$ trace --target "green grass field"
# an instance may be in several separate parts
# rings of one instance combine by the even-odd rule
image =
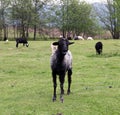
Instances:
[[[120,115],[120,40],[102,40],[103,44],[104,44],[103,53],[101,56],[96,55],[95,51],[94,46],[97,40],[92,41],[75,41],[75,44],[70,46],[71,51],[73,56],[73,72],[71,90],[72,92],[70,96],[66,95],[67,87],[67,76],[64,85],[65,88],[64,103],[61,103],[59,99],[59,94],[60,90],[59,85],[59,81],[58,79],[57,96],[57,102],[52,102],[53,87],[50,66],[50,58],[51,52],[50,45],[52,41],[30,41],[29,44],[30,44],[28,48],[21,45],[17,49],[15,46],[15,41],[9,41],[8,43],[0,42],[0,115]]]

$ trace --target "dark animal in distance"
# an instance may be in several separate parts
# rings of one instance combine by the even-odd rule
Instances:
[[[103,46],[102,42],[98,42],[95,44],[96,54],[99,54],[99,56],[102,52]]]
[[[26,38],[17,38],[16,41],[16,46],[17,48],[19,44],[23,44],[24,47],[26,45],[27,48],[29,46],[28,42]]]
[[[52,97],[53,103],[56,99],[56,95],[57,79],[57,75],[59,75],[60,87],[61,91],[60,94],[60,98],[61,102],[63,102],[64,86],[64,81],[66,73],[67,71],[68,77],[68,87],[67,94],[70,94],[71,79],[72,71],[72,55],[70,51],[67,49],[69,49],[69,45],[73,44],[75,42],[69,42],[68,39],[64,38],[59,38],[61,39],[57,42],[55,42],[51,45],[56,46],[58,46],[56,51],[51,55],[51,68],[52,72],[53,84],[54,90],[53,95],[53,99]]]

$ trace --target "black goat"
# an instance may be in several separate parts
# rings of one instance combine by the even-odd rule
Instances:
[[[28,42],[26,38],[17,38],[16,41],[16,47],[18,47],[19,42],[21,44],[22,42],[23,46],[25,46],[25,43],[27,48],[29,46]]]
[[[102,42],[98,42],[95,44],[96,54],[99,54],[99,56],[102,52],[103,46]]]
[[[64,82],[65,76],[67,71],[68,73],[68,87],[67,94],[70,94],[71,77],[72,73],[72,55],[70,51],[68,51],[68,49],[69,45],[75,43],[73,42],[69,42],[68,39],[64,38],[59,38],[61,39],[58,42],[54,42],[53,45],[58,46],[57,50],[52,54],[51,59],[51,66],[52,72],[53,84],[54,88],[53,97],[53,103],[56,99],[56,90],[57,84],[56,79],[58,74],[59,76],[60,86],[61,90],[60,97],[61,102],[63,102],[64,86]]]

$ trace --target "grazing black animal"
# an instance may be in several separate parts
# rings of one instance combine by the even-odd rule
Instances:
[[[16,47],[18,47],[19,43],[21,44],[22,42],[23,46],[25,46],[25,43],[27,48],[29,46],[28,42],[26,38],[17,38],[16,41]]]
[[[102,52],[103,46],[102,42],[98,42],[95,44],[96,54],[99,54],[99,56]]]
[[[58,46],[57,50],[51,55],[51,68],[52,72],[53,84],[54,87],[53,98],[52,97],[53,103],[56,99],[56,91],[57,83],[56,78],[57,80],[57,75],[59,75],[60,87],[61,90],[60,97],[61,102],[63,102],[64,86],[64,81],[66,73],[67,71],[68,73],[68,87],[67,94],[70,94],[71,79],[72,71],[72,55],[70,51],[68,49],[69,45],[75,43],[73,42],[69,42],[68,39],[64,38],[59,38],[61,39],[57,42],[54,42],[53,45]]]

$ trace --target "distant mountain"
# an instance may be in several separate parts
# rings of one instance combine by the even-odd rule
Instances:
[[[95,2],[91,4],[93,8],[93,12],[96,13],[97,17],[97,19],[100,25],[104,27],[104,23],[102,22],[101,21],[99,17],[99,16],[106,17],[107,16],[107,12],[106,3],[102,2]]]
[[[95,2],[91,4],[95,10],[100,11],[104,9],[106,10],[106,4],[103,2],[104,3],[100,2],[102,3],[98,2]]]

